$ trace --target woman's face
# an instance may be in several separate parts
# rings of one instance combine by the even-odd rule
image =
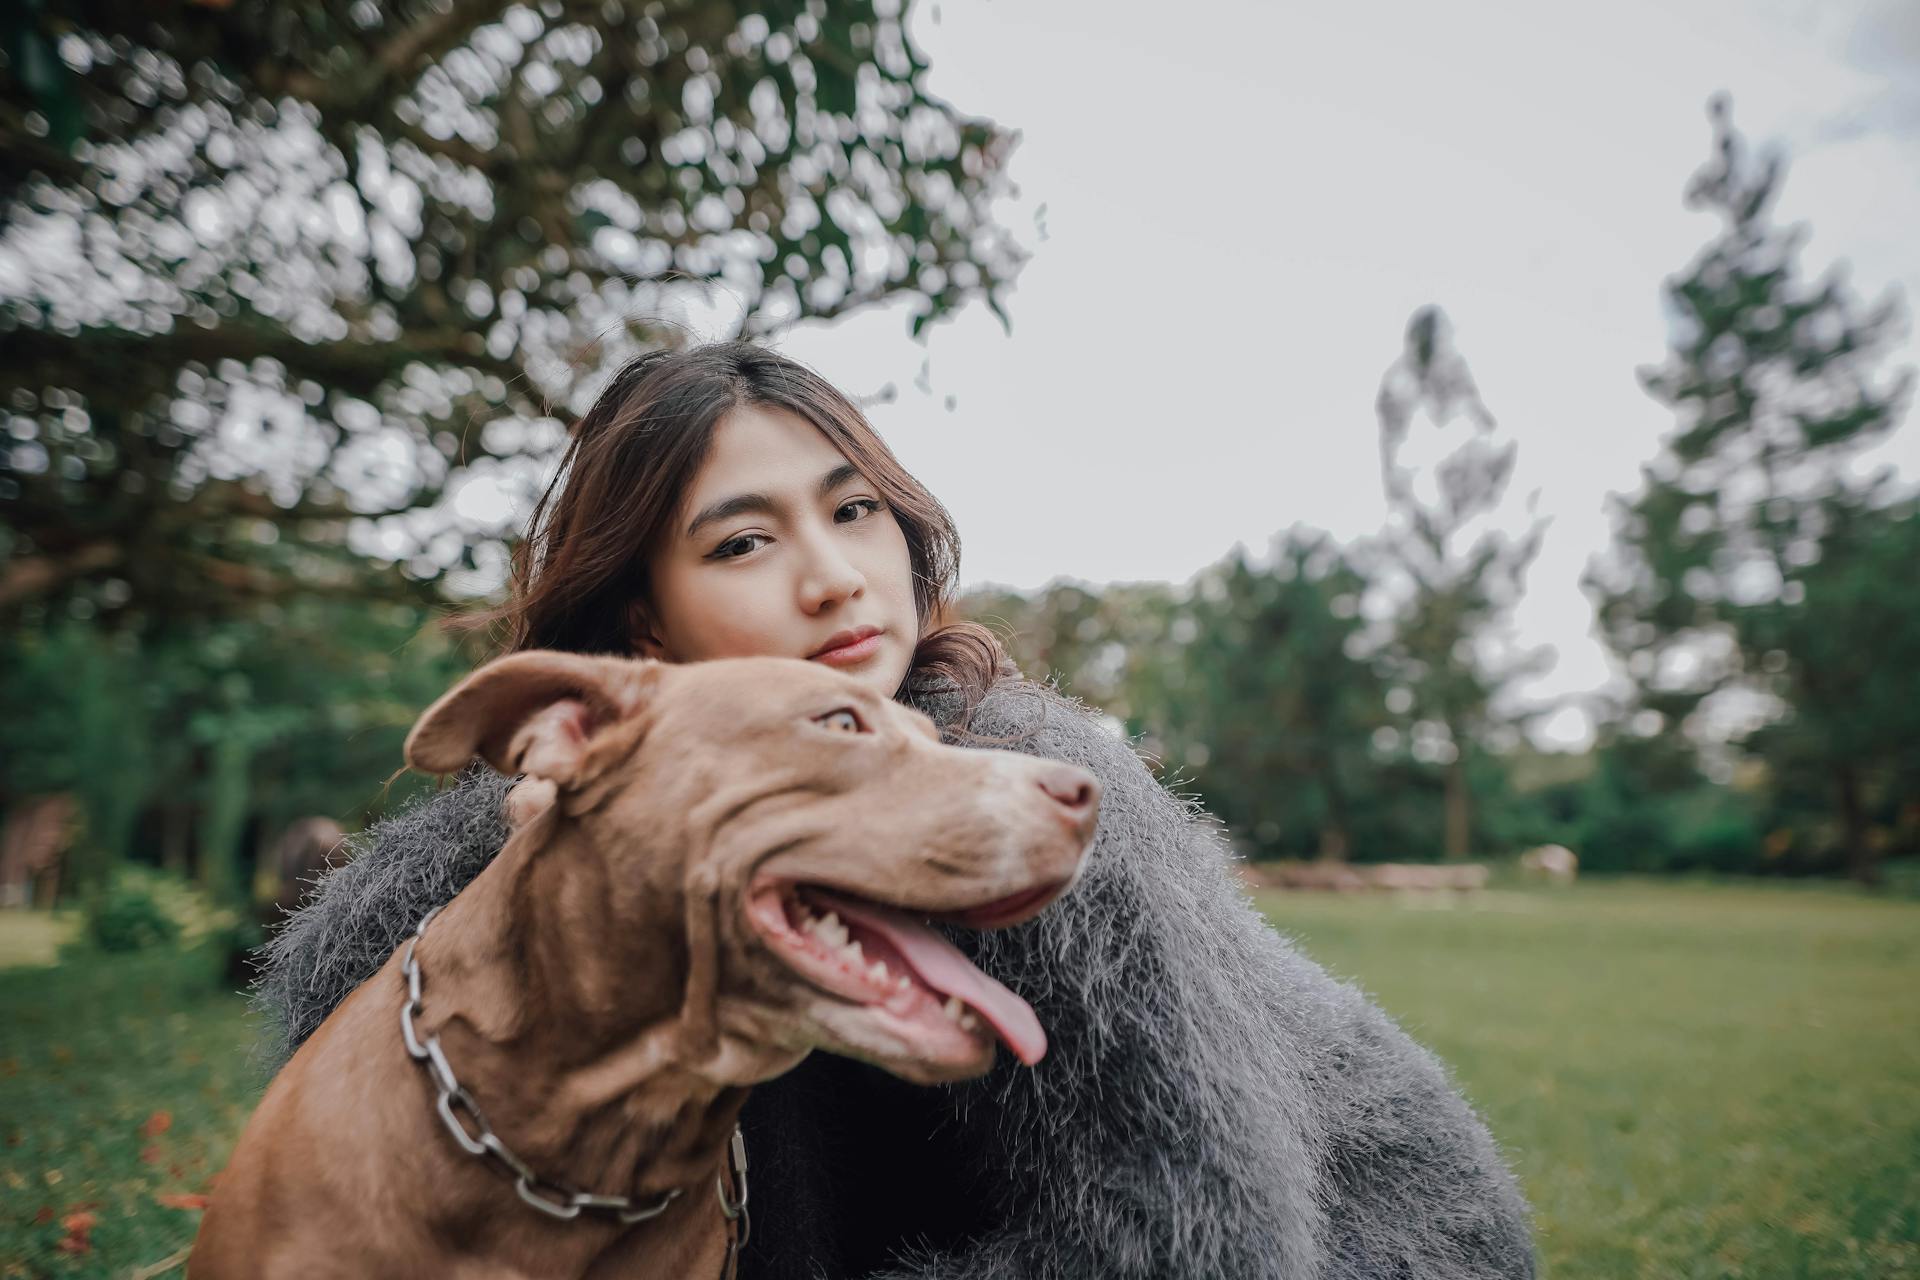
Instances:
[[[651,558],[652,612],[635,626],[634,651],[644,656],[679,662],[734,656],[784,656],[813,659],[849,673],[890,698],[904,679],[919,637],[909,553],[902,530],[879,492],[816,427],[787,409],[743,404],[717,422],[709,454],[692,482],[672,525]]]

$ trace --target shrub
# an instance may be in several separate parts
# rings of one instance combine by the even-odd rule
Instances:
[[[236,912],[217,907],[182,877],[138,865],[118,868],[88,909],[86,936],[103,951],[124,952],[177,944],[193,944],[230,933],[240,921]]]
[[[146,886],[122,877],[116,877],[90,905],[87,922],[87,934],[100,949],[111,952],[135,951],[172,944],[179,937],[180,927]]]

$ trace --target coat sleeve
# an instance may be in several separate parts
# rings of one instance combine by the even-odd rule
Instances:
[[[974,719],[975,732],[1020,732],[1018,721],[1040,720],[1013,749],[1088,766],[1104,784],[1098,834],[1080,884],[1039,918],[1014,930],[954,936],[982,967],[1030,1000],[1049,1032],[1050,1053],[1032,1070],[1006,1059],[981,1081],[955,1086],[954,1103],[993,1177],[993,1228],[956,1253],[905,1255],[888,1279],[1169,1276],[1379,1278],[1531,1277],[1534,1264],[1524,1204],[1483,1125],[1451,1086],[1442,1067],[1353,989],[1333,980],[1267,925],[1237,887],[1219,827],[1159,784],[1129,745],[1076,704],[1036,689],[1016,714]]]
[[[309,900],[269,937],[259,956],[251,1000],[267,1029],[257,1052],[267,1070],[276,1071],[351,992],[379,969],[428,909],[451,900],[487,865],[505,843],[507,832],[500,805],[512,783],[486,770],[474,769],[451,788],[423,798],[346,842],[344,861],[322,876]]]

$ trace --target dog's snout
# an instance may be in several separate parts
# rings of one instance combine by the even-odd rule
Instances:
[[[1098,800],[1099,784],[1093,776],[1085,771],[1071,765],[1057,765],[1040,774],[1038,785],[1048,796],[1067,810],[1070,816],[1079,819],[1091,812]]]

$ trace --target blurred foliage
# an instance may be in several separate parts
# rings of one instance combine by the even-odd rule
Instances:
[[[1173,624],[1178,644],[1152,679],[1142,681],[1139,714],[1165,744],[1167,758],[1190,766],[1211,810],[1263,854],[1291,851],[1345,859],[1355,846],[1354,796],[1371,767],[1371,735],[1387,721],[1382,685],[1373,663],[1353,657],[1361,638],[1360,602],[1368,583],[1358,562],[1323,533],[1297,528],[1275,541],[1266,564],[1255,565],[1239,552],[1203,572]]]
[[[157,875],[144,869],[119,868],[89,907],[86,919],[88,940],[105,952],[137,951],[169,945],[179,940],[182,924],[164,906],[153,882]]]
[[[1324,533],[1297,527],[1277,538],[1266,556],[1256,559],[1238,551],[1199,574],[1185,589],[1157,583],[1098,588],[1061,583],[1030,597],[1006,591],[975,592],[961,602],[962,611],[1000,632],[1017,664],[1116,716],[1174,789],[1190,791],[1224,822],[1249,856],[1426,857],[1437,853],[1439,780],[1400,747],[1405,737],[1390,729],[1384,682],[1366,639],[1361,607],[1372,564],[1364,549],[1341,549]]]
[[[916,328],[978,297],[995,309],[1022,256],[990,218],[1013,135],[929,96],[901,14],[862,0],[791,0],[748,7],[709,0],[445,4],[421,0],[241,5],[83,0],[6,6],[0,28],[0,253],[11,268],[0,291],[0,558],[0,618],[77,599],[100,616],[197,617],[294,595],[418,599],[409,582],[474,564],[476,538],[450,512],[422,515],[472,474],[525,476],[507,463],[547,457],[608,366],[673,336],[654,323],[717,288],[741,307],[747,333],[907,296]],[[407,573],[374,572],[346,546],[354,519],[383,516],[379,544]]]
[[[319,812],[357,820],[424,784],[415,778],[389,798],[379,784],[401,765],[400,746],[415,714],[471,666],[475,656],[428,627],[429,613],[403,604],[355,604],[323,598],[260,608],[252,615],[141,633],[74,621],[0,634],[0,808],[23,796],[70,790],[80,795],[87,822],[71,860],[78,885],[100,884],[108,869],[139,847],[166,866],[194,870],[203,886],[223,902],[243,896],[248,880],[247,850],[295,818]]]
[[[1687,204],[1718,214],[1723,227],[1687,269],[1666,284],[1673,347],[1665,364],[1641,371],[1648,393],[1673,409],[1681,424],[1644,474],[1642,491],[1617,505],[1617,554],[1589,574],[1604,633],[1635,682],[1635,702],[1621,713],[1629,732],[1645,738],[1678,731],[1715,745],[1729,737],[1734,754],[1765,769],[1769,778],[1766,855],[1839,859],[1856,878],[1875,879],[1880,856],[1902,838],[1912,846],[1920,710],[1914,666],[1920,602],[1908,588],[1919,542],[1913,501],[1897,496],[1889,472],[1866,473],[1856,460],[1897,426],[1907,407],[1913,372],[1880,373],[1899,336],[1901,316],[1893,299],[1864,309],[1836,270],[1811,285],[1799,278],[1795,262],[1804,234],[1770,222],[1784,168],[1778,156],[1753,157],[1731,125],[1729,105],[1713,103],[1714,155],[1689,184]]]
[[[409,719],[479,655],[424,631],[439,607],[502,567],[507,503],[461,503],[466,483],[524,493],[613,364],[678,337],[677,317],[697,307],[738,310],[743,333],[906,299],[915,330],[977,298],[997,311],[1022,255],[990,218],[1014,135],[930,96],[898,5],[850,0],[446,4],[435,0],[253,5],[36,1],[0,9],[0,627],[0,812],[25,795],[77,791],[87,820],[70,883],[96,887],[130,850],[194,873],[221,902],[245,893],[248,853],[291,818],[320,812],[353,821],[378,805]]]

